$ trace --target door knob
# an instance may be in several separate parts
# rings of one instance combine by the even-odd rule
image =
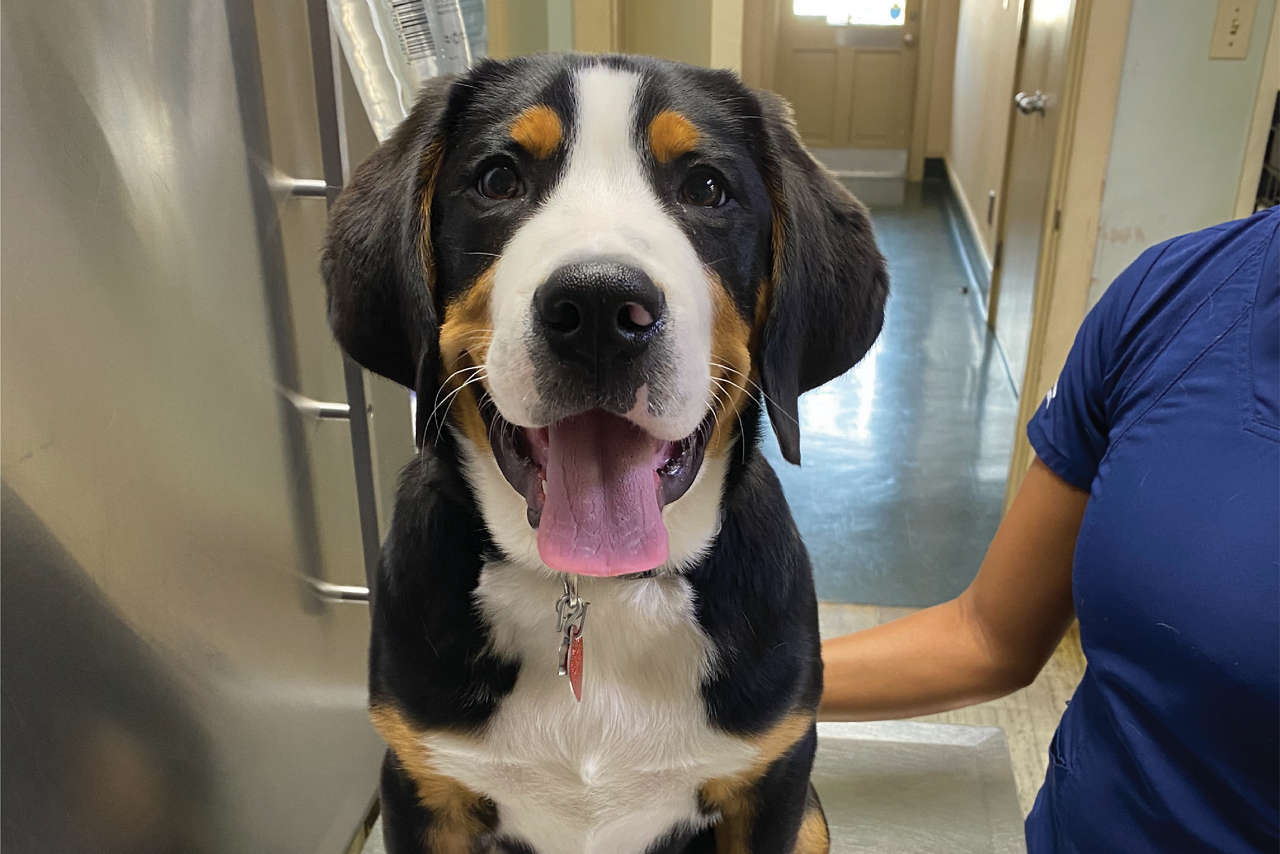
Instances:
[[[1025,115],[1036,113],[1044,114],[1049,97],[1038,89],[1033,94],[1019,93],[1015,95],[1015,104],[1018,110]]]
[[[903,34],[902,40],[904,45],[908,47],[914,46],[915,42],[915,38],[914,34],[908,32]]]

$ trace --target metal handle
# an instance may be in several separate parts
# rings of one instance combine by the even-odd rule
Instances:
[[[327,198],[329,187],[324,179],[291,179],[290,194],[296,197]]]
[[[1016,94],[1014,99],[1016,107],[1022,114],[1027,115],[1035,113],[1044,114],[1049,97],[1038,89],[1033,94],[1021,93]]]
[[[908,32],[903,34],[902,40],[904,45],[908,47],[914,46],[915,42],[915,38],[914,34]]]
[[[321,401],[310,398],[288,389],[280,389],[281,393],[286,397],[301,414],[313,417],[322,420],[349,420],[351,407],[346,403]]]
[[[313,578],[307,577],[306,582],[319,598],[326,601],[340,603],[369,603],[369,591],[368,587],[335,584]]]

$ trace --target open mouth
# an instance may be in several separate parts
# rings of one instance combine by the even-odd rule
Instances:
[[[711,414],[689,437],[673,442],[657,439],[626,419],[595,408],[540,428],[518,428],[506,421],[486,395],[480,407],[497,462],[508,482],[526,499],[529,524],[537,530],[538,551],[543,562],[557,571],[596,576],[614,576],[648,571],[664,564],[669,556],[668,534],[660,510],[686,493],[698,474],[713,423]]]

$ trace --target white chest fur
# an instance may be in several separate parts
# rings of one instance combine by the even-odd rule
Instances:
[[[562,582],[523,567],[497,563],[486,565],[476,594],[477,604],[491,627],[496,652],[523,661],[514,691],[499,705],[481,739],[433,735],[427,741],[437,770],[492,798],[498,807],[502,832],[528,843],[543,854],[639,854],[676,826],[700,827],[706,822],[698,813],[696,793],[705,780],[742,771],[754,757],[754,749],[740,740],[711,729],[698,688],[713,662],[714,651],[695,619],[690,585],[680,577],[639,580],[581,579],[577,592],[591,603],[584,638],[583,698],[575,701],[566,677],[558,676],[554,604],[562,592]]]

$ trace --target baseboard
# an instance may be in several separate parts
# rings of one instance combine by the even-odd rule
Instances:
[[[904,180],[907,172],[907,150],[901,149],[812,148],[810,153],[836,177],[854,179],[889,179]]]
[[[947,212],[951,236],[966,268],[967,273],[974,287],[982,313],[986,317],[991,281],[991,267],[979,239],[975,233],[963,201],[943,163],[942,169],[947,182],[947,187],[945,207]]]

